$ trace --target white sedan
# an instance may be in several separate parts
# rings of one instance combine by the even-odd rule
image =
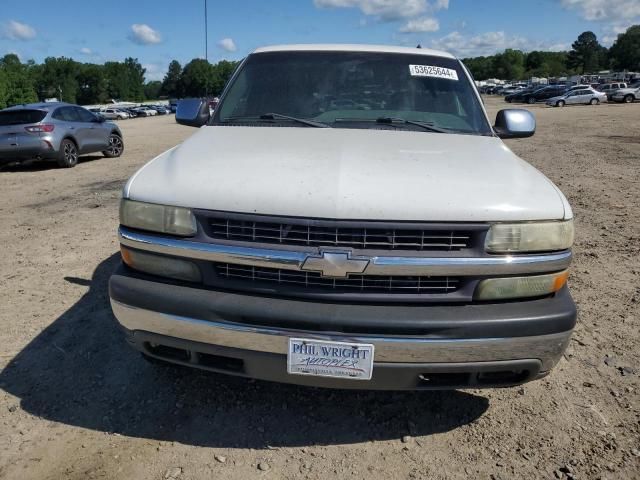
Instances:
[[[130,116],[128,113],[118,109],[104,109],[99,112],[103,117],[109,120],[122,120],[130,118]]]
[[[597,91],[590,87],[587,87],[582,89],[573,89],[560,96],[553,97],[547,100],[546,104],[550,106],[559,107],[563,107],[566,105],[586,104],[595,105],[607,101],[607,97],[605,93]]]

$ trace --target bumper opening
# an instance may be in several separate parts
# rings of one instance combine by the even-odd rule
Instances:
[[[184,349],[158,344],[147,342],[144,343],[144,348],[146,352],[154,357],[169,361],[173,360],[181,362],[190,362],[191,355],[189,351]]]
[[[194,364],[203,368],[222,372],[235,373],[244,373],[244,363],[241,359],[225,356],[201,352],[167,345],[148,342],[144,342],[142,346],[144,353],[154,358],[170,362],[184,364]]]
[[[477,377],[477,383],[480,385],[497,385],[502,384],[507,385],[518,384],[522,383],[532,376],[532,372],[525,370],[501,370],[497,371],[480,372]]]
[[[203,353],[198,353],[197,357],[199,365],[210,368],[231,373],[244,373],[244,364],[243,360],[235,358],[218,355],[215,355]]]
[[[536,368],[534,372],[530,369],[499,370],[500,366],[495,366],[496,370],[478,371],[474,369],[464,372],[426,372],[419,375],[419,387],[453,388],[462,386],[493,387],[519,385],[536,377],[540,370]]]

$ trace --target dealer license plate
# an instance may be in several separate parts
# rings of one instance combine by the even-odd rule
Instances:
[[[374,353],[374,345],[368,344],[323,341],[306,339],[290,338],[287,359],[288,374],[306,375],[361,380],[370,380],[372,376]]]

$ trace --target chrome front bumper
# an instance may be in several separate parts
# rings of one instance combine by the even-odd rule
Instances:
[[[547,372],[559,361],[570,340],[571,331],[535,336],[503,338],[456,338],[439,339],[410,336],[349,334],[309,331],[239,324],[234,322],[203,320],[158,312],[126,305],[112,299],[111,304],[114,314],[123,327],[132,332],[147,332],[173,338],[249,351],[287,355],[288,338],[293,337],[332,341],[363,343],[369,343],[375,345],[375,361],[383,363],[412,363],[421,364],[489,362],[533,359],[541,361],[541,371]]]

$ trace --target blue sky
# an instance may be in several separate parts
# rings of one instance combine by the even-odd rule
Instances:
[[[432,47],[451,51],[460,56],[488,55],[507,48],[566,50],[582,30],[593,30],[607,47],[631,24],[640,23],[640,0],[500,0],[208,0],[209,10],[209,61],[241,58],[258,46],[283,43],[370,43]],[[203,0],[111,0],[107,1],[67,0],[51,4],[51,0],[3,0],[0,15],[0,54],[15,52],[24,60],[42,61],[47,56],[69,56],[81,61],[101,63],[108,60],[121,60],[128,56],[137,57],[147,69],[147,79],[161,79],[169,62],[174,58],[183,63],[195,57],[204,57]]]

